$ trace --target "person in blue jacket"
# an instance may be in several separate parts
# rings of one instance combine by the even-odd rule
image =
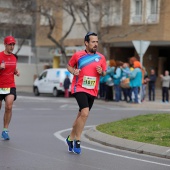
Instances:
[[[105,101],[113,101],[113,84],[114,86],[112,74],[114,71],[114,67],[115,69],[116,64],[115,60],[112,59],[107,62],[108,66],[107,68],[106,75],[104,77],[104,81],[106,84],[106,90]]]
[[[131,94],[132,96],[131,92],[131,88],[130,87],[128,88],[122,88],[122,89],[124,96],[124,100],[127,102],[132,102],[132,98]],[[129,66],[129,64],[128,63],[124,63],[122,69],[122,79],[120,80],[126,79],[124,78],[128,78],[128,76],[131,72]]]
[[[139,103],[138,99],[139,89],[142,85],[142,76],[141,65],[139,61],[134,61],[133,65],[134,69],[129,75],[130,81],[130,86],[132,90],[133,93],[134,91],[135,100],[134,98],[134,103]]]
[[[120,66],[124,64],[123,63],[118,61],[116,63],[116,67],[113,68],[115,69],[110,72],[111,77],[113,77],[114,88],[115,96],[115,100],[113,101],[119,102],[121,99],[121,94],[120,81],[122,77],[122,72]]]

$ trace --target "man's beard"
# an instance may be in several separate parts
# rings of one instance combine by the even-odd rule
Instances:
[[[94,49],[93,48],[89,50],[91,53],[96,53],[97,49],[98,48]]]

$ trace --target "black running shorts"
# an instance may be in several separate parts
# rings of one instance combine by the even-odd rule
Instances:
[[[95,96],[93,96],[87,93],[83,92],[76,92],[78,93],[74,93],[73,95],[76,99],[79,106],[79,110],[80,112],[83,108],[87,108],[88,106],[89,110],[89,112],[92,107],[94,102]]]
[[[12,87],[10,90],[10,93],[8,94],[0,94],[0,101],[5,100],[5,99],[7,95],[12,95],[10,94],[14,95],[14,99],[15,101],[17,96],[16,93],[16,88]]]

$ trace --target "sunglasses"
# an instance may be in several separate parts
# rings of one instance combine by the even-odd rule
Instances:
[[[85,37],[85,41],[87,41],[88,37],[92,35],[97,36],[97,34],[93,32],[88,32]]]

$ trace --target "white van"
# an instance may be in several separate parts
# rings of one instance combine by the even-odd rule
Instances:
[[[55,69],[47,69],[43,71],[40,75],[34,82],[33,87],[33,91],[36,96],[38,96],[42,93],[50,93],[54,95],[52,96],[59,96],[64,90],[63,83],[66,76],[67,75],[69,76],[71,83],[72,81],[73,75],[65,68],[57,68]]]

